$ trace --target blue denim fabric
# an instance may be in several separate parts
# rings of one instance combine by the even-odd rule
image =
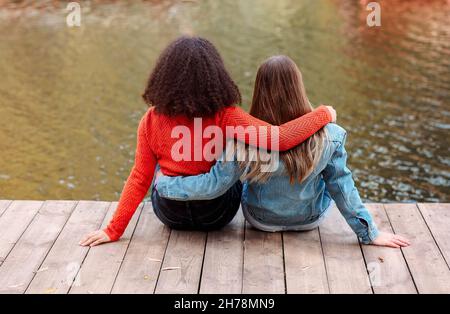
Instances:
[[[327,136],[321,158],[314,170],[303,182],[291,184],[283,163],[280,161],[279,166],[267,182],[261,184],[244,182],[242,198],[243,211],[246,216],[250,215],[255,220],[261,224],[270,227],[280,227],[284,230],[294,229],[302,225],[310,224],[321,218],[333,200],[349,225],[363,243],[367,244],[373,241],[378,235],[378,230],[370,214],[363,204],[353,181],[351,172],[347,167],[347,154],[345,149],[346,131],[341,127],[335,124],[329,124],[325,127]],[[163,176],[158,179],[156,188],[162,197],[177,200],[202,200],[215,198],[226,192],[240,177],[242,173],[236,162],[226,162],[218,161],[211,169],[209,173],[188,177],[171,177]]]

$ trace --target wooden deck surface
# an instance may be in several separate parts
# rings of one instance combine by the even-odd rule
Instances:
[[[234,293],[450,293],[450,204],[367,204],[380,229],[405,235],[413,241],[411,246],[402,250],[361,245],[337,210],[333,209],[319,229],[308,232],[265,233],[252,229],[244,220],[241,213],[224,230],[206,233],[169,230],[154,215],[150,203],[143,203],[133,218],[123,238],[117,242],[92,248],[81,247],[77,244],[83,234],[107,225],[117,203],[85,201],[14,201],[0,200],[0,293]]]

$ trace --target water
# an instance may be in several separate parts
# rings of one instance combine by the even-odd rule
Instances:
[[[287,54],[297,62],[303,72],[309,97],[315,103],[333,104],[339,113],[339,123],[348,130],[349,163],[363,198],[372,201],[450,201],[450,1],[382,1],[382,28],[367,28],[364,1],[321,0],[171,1],[144,1],[82,2],[82,27],[69,29],[65,23],[65,3],[38,0],[39,6],[0,0],[0,199],[90,199],[117,200],[133,162],[136,126],[146,107],[140,98],[148,75],[159,53],[169,41],[184,33],[194,33],[211,39],[220,50],[230,71],[240,87],[244,97],[244,106],[250,102],[257,65],[272,54]]]

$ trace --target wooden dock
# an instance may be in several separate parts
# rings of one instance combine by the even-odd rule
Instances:
[[[403,250],[361,245],[335,208],[318,229],[302,233],[266,233],[254,230],[244,222],[241,213],[224,230],[206,233],[169,230],[154,215],[150,203],[143,204],[136,213],[121,241],[92,248],[77,246],[82,234],[106,226],[117,203],[85,201],[4,201],[0,202],[0,293],[226,293],[450,293],[450,204],[367,204],[380,229],[406,235],[413,243]]]

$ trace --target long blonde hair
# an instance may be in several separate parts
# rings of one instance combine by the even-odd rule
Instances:
[[[307,97],[301,73],[295,62],[286,56],[274,56],[265,61],[259,68],[256,78],[252,103],[250,114],[262,120],[274,125],[279,125],[299,117],[312,111],[313,109]],[[280,153],[280,159],[284,162],[285,168],[290,177],[291,185],[297,180],[301,182],[311,173],[317,164],[322,154],[324,139],[326,135],[325,130],[321,129],[303,143],[288,151]],[[263,182],[270,178],[272,173],[261,171],[262,162],[259,157],[254,161],[239,162],[241,167],[248,167],[248,171],[244,177],[244,179],[254,182]],[[248,147],[247,150],[256,150],[256,148]],[[256,156],[259,156],[260,152],[256,152]]]

